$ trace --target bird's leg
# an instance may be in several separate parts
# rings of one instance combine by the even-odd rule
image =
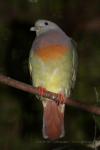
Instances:
[[[39,85],[38,90],[40,96],[44,96],[46,92],[46,89],[40,86]]]
[[[58,95],[57,93],[57,98],[56,102],[59,106],[59,104],[64,104],[65,102],[65,95],[63,93],[59,93]]]
[[[57,100],[55,102],[59,105],[60,104],[64,104],[65,103],[65,99],[66,99],[64,94],[63,93],[59,93],[58,95],[57,93]],[[46,92],[47,92],[46,88],[40,86],[36,88],[38,88],[39,95],[41,96],[45,96]]]

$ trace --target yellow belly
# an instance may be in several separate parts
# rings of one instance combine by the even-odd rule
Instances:
[[[60,92],[64,92],[66,96],[69,96],[69,92],[71,87],[72,69],[71,70],[72,66],[72,58],[71,53],[68,53],[67,51],[67,55],[65,55],[59,59],[52,59],[48,61],[45,61],[35,54],[32,57],[34,58],[30,58],[31,64],[31,71],[32,69],[31,73],[32,77],[33,85],[37,87],[40,86],[44,87],[48,90],[52,92],[58,93]]]

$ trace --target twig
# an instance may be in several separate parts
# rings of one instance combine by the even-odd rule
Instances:
[[[89,144],[88,143],[88,147],[92,148],[95,149],[93,148],[97,149],[100,145],[100,141],[99,140],[95,140],[95,145],[94,143],[94,142],[93,142]]]
[[[39,95],[39,89],[28,84],[18,81],[4,75],[0,74],[0,82],[2,83],[10,86],[24,91],[32,94],[36,94]],[[77,100],[73,100],[70,98],[66,98],[65,101],[66,104],[72,106],[77,107],[75,108],[79,108],[86,111],[93,113],[97,115],[100,115],[100,107],[95,106],[91,105],[88,105],[81,102]],[[55,101],[59,100],[58,99],[58,94],[48,91],[47,90],[43,96],[44,97],[51,99]]]
[[[93,142],[88,144],[88,147],[90,147],[96,150],[97,150],[100,145],[100,140],[96,140],[96,136],[97,132],[95,131],[97,131],[96,120],[95,115],[93,115],[95,125],[94,128],[94,137]],[[99,101],[99,95],[97,90],[95,86],[94,89],[96,97],[96,103],[97,101],[96,105],[98,105]]]

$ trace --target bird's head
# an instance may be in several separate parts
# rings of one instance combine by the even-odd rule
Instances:
[[[61,30],[59,26],[52,22],[47,20],[38,20],[35,22],[35,26],[30,28],[31,31],[36,31],[36,34],[37,36],[50,30],[59,30],[57,29]]]

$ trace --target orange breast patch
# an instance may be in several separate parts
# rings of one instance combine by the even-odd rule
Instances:
[[[68,48],[63,46],[55,45],[51,45],[53,46],[43,47],[45,48],[40,48],[36,50],[36,55],[37,55],[42,59],[45,61],[54,59],[58,58],[57,59],[63,56],[64,56],[64,55],[68,50]]]

